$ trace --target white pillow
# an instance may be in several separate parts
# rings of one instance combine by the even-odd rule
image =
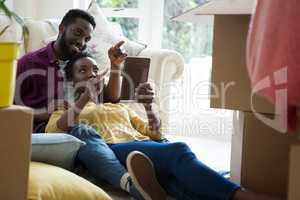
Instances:
[[[45,44],[44,41],[47,38],[51,38],[56,36],[57,34],[57,29],[52,26],[48,21],[47,21],[27,20],[26,20],[25,24],[27,27],[29,31],[28,46],[26,50],[27,53],[41,48],[46,46],[48,43]],[[55,37],[54,41],[56,39]]]
[[[101,10],[97,3],[93,0],[90,5],[89,9],[87,10],[95,19],[96,23],[96,27],[93,33],[92,39],[89,43],[89,48],[93,51],[91,52],[98,63],[100,67],[107,67],[110,63],[107,53],[110,47],[120,41],[125,41],[124,47],[126,51],[129,56],[137,56],[140,52],[146,48],[146,46],[129,40],[125,37],[120,34],[116,31],[114,29],[108,21]]]
[[[60,134],[46,134],[40,133],[42,134],[32,134],[31,160],[34,161],[47,163],[67,169],[72,169],[73,167],[74,160],[80,147],[86,143],[71,135],[62,133]]]

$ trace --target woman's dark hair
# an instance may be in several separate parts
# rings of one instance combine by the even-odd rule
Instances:
[[[82,58],[89,57],[89,58],[93,58],[93,57],[90,53],[86,52],[83,52],[75,55],[69,60],[64,69],[65,73],[65,76],[66,80],[72,80],[72,74],[74,65],[76,62],[77,61]]]
[[[93,27],[95,30],[96,24],[94,17],[87,12],[83,10],[77,9],[71,9],[66,13],[61,22],[61,25],[66,26],[67,26],[75,22],[77,18],[80,18],[85,20],[90,23]]]

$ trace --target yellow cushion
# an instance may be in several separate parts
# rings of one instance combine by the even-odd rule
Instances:
[[[73,173],[58,167],[42,163],[36,162],[31,162],[30,167],[29,181],[28,196],[28,200],[111,200],[111,198],[101,189],[95,185],[80,177]]]

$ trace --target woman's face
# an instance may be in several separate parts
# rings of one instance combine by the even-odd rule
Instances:
[[[72,74],[73,79],[73,83],[76,84],[76,83],[86,81],[92,78],[96,78],[99,72],[96,61],[93,59],[89,57],[84,57],[82,58],[81,58],[74,63]]]

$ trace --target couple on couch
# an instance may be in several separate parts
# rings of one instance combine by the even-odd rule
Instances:
[[[46,47],[26,55],[19,60],[17,74],[17,83],[20,93],[16,95],[16,103],[35,108],[34,123],[34,132],[65,132],[74,136],[85,142],[86,145],[80,148],[77,157],[78,161],[82,163],[95,178],[108,181],[109,183],[126,191],[135,199],[158,200],[167,199],[167,193],[177,199],[246,200],[274,199],[273,198],[253,193],[246,190],[222,177],[217,173],[200,162],[186,144],[180,142],[178,143],[162,142],[162,136],[160,131],[161,123],[157,113],[152,105],[154,93],[151,87],[148,83],[141,84],[136,91],[138,102],[142,103],[147,113],[148,121],[141,119],[135,112],[119,102],[121,79],[121,66],[127,55],[121,51],[122,41],[111,48],[108,53],[111,63],[109,79],[107,84],[103,84],[103,78],[107,71],[100,72],[95,61],[92,56],[85,52],[87,42],[91,39],[91,35],[96,25],[93,17],[84,11],[75,9],[68,12],[64,17],[59,27],[59,34],[56,41],[49,43]],[[70,82],[71,88],[67,86]]]

